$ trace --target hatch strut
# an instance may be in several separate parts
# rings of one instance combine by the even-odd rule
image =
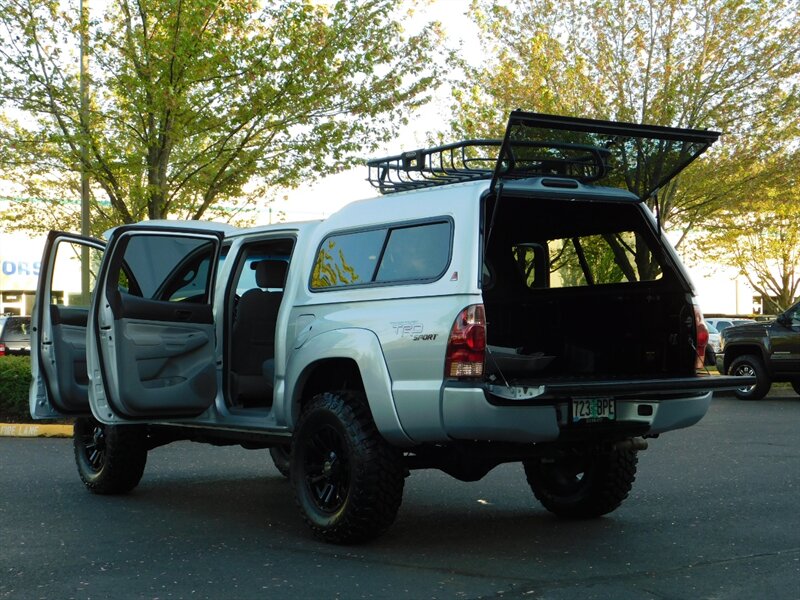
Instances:
[[[658,189],[655,189],[651,195],[654,200],[654,206],[656,215],[657,227],[657,234],[660,238],[662,234],[661,219],[661,210],[658,198]]]
[[[497,160],[492,178],[490,183],[489,192],[490,197],[497,187],[497,190],[488,229],[484,244],[484,255],[488,247],[496,217],[501,196],[502,196],[503,183],[501,175],[504,171],[508,172],[512,170],[515,161],[512,153],[510,149],[510,135],[511,127],[507,126],[498,154]],[[507,167],[503,169],[504,156],[507,156]]]

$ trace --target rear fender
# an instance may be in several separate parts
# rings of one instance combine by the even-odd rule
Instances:
[[[305,384],[316,365],[323,361],[334,359],[348,359],[354,361],[358,368],[373,419],[381,435],[394,446],[412,446],[413,442],[402,428],[396,409],[392,393],[391,380],[379,340],[372,331],[356,328],[348,328],[322,333],[308,340],[299,348],[289,354],[285,376],[285,393],[282,414],[276,415],[279,422],[283,421],[292,430],[299,417]]]

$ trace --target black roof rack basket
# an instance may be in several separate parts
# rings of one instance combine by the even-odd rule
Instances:
[[[392,156],[371,160],[367,162],[369,172],[368,181],[385,194],[461,182],[485,179],[491,179],[497,161],[497,157],[501,144],[501,140],[484,139],[473,139],[426,149],[419,149]]]
[[[420,149],[392,156],[368,161],[369,176],[367,180],[384,194],[462,182],[489,179],[494,176],[503,140],[487,139],[473,139],[427,149]],[[570,177],[585,182],[594,182],[606,175],[607,169],[607,151],[598,147],[582,144],[534,141],[520,141],[513,143],[510,153],[506,154],[500,165],[500,170],[505,178],[516,178],[538,176]]]

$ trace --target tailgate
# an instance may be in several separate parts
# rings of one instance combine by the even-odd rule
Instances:
[[[530,401],[535,404],[542,401],[563,400],[575,397],[588,397],[597,396],[620,399],[634,398],[644,400],[666,400],[680,397],[701,395],[711,391],[731,390],[756,384],[756,377],[699,375],[691,377],[648,379],[591,380],[577,379],[546,381],[515,381],[506,385],[492,384],[485,386],[491,401],[500,404],[511,401],[515,404],[521,401]]]

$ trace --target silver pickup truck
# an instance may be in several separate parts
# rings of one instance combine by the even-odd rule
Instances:
[[[278,468],[289,478],[303,517],[317,537],[336,544],[376,538],[395,521],[409,469],[438,468],[464,481],[477,481],[498,464],[520,461],[534,496],[553,514],[572,517],[600,516],[614,510],[629,495],[640,451],[658,434],[697,423],[708,410],[713,390],[742,387],[742,378],[709,376],[702,366],[707,333],[687,275],[644,201],[704,151],[719,135],[711,132],[512,112],[504,139],[467,141],[369,161],[369,177],[382,195],[350,204],[324,221],[240,229],[212,222],[147,222],[113,229],[106,242],[52,231],[44,254],[32,328],[31,414],[38,419],[75,415],[74,446],[79,475],[90,492],[108,494],[130,492],[142,478],[148,451],[177,439],[270,450]],[[80,264],[83,293],[65,292],[65,279]]]

